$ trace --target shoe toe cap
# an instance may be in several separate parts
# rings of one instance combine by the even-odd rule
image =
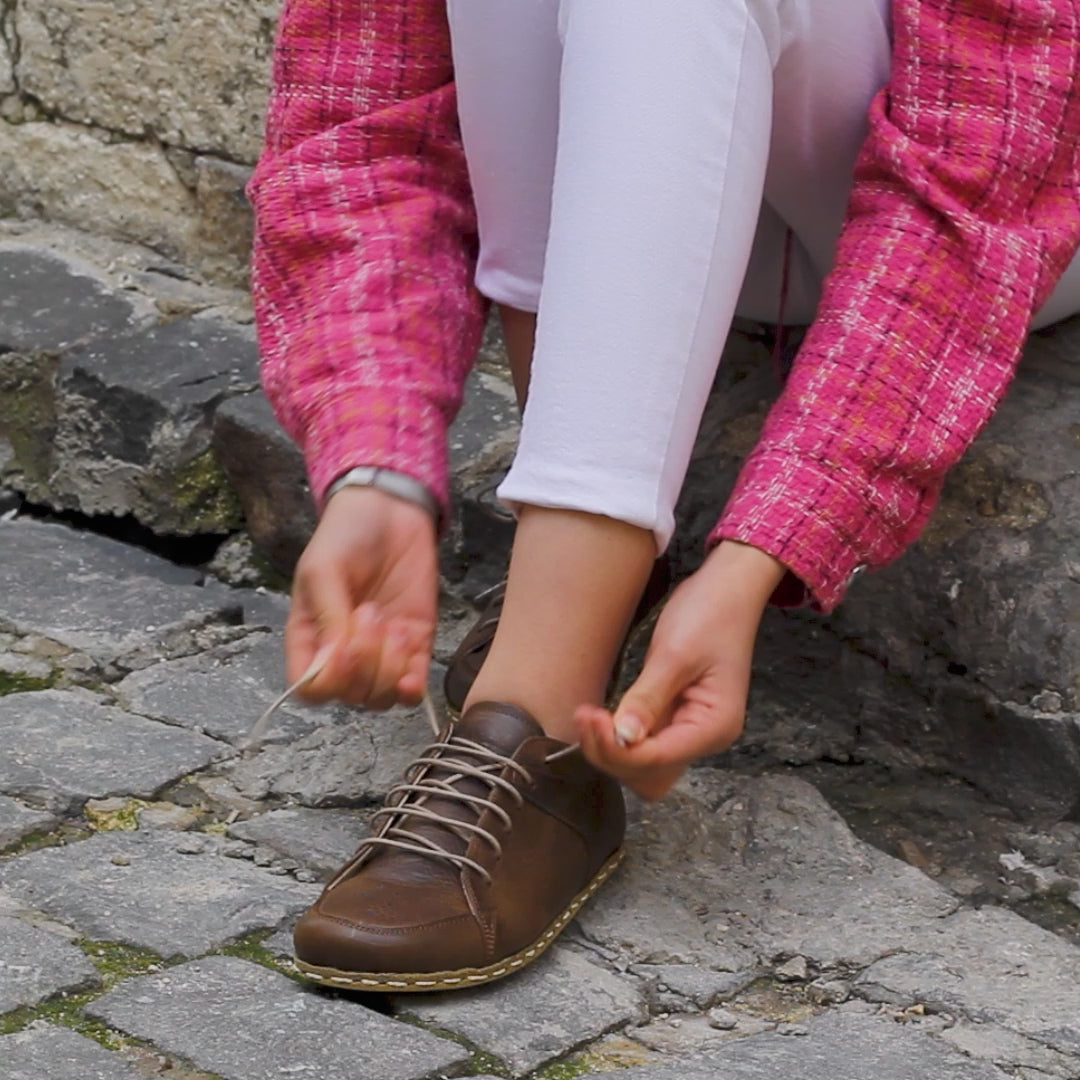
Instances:
[[[384,974],[421,974],[479,967],[489,962],[483,934],[473,915],[460,913],[402,924],[390,925],[367,916],[344,916],[328,912],[318,903],[301,917],[294,931],[294,947],[297,960],[308,966],[345,973]]]

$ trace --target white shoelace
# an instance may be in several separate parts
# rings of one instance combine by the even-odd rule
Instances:
[[[425,805],[430,798],[449,799],[472,807],[478,820],[489,809],[510,829],[511,819],[507,811],[493,801],[499,790],[506,791],[520,807],[525,800],[512,782],[501,775],[508,767],[529,783],[533,781],[528,771],[511,757],[449,731],[444,739],[431,695],[424,693],[422,708],[438,741],[428,745],[406,772],[405,781],[391,789],[386,798],[386,805],[376,813],[373,824],[384,819],[374,835],[363,840],[353,858],[336,880],[357,869],[377,847],[395,848],[469,867],[490,882],[490,873],[471,857],[447,850],[434,841],[404,827],[410,818],[433,822],[467,841],[476,835],[492,846],[497,858],[502,853],[501,843],[491,832],[472,822],[463,821],[431,809]],[[274,713],[322,670],[325,660],[317,657],[300,678],[280,694],[256,721],[239,747],[247,755],[260,749]],[[489,794],[484,797],[459,790],[453,785],[469,776],[488,784]],[[545,757],[546,764],[575,753],[580,747],[575,742]],[[429,775],[433,767],[450,771],[446,778]],[[474,760],[463,760],[451,752]]]

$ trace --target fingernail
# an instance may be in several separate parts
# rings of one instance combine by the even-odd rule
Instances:
[[[615,719],[615,734],[620,745],[624,747],[642,742],[646,735],[646,729],[641,719],[632,714],[626,714]]]

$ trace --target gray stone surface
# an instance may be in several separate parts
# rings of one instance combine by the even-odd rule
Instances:
[[[345,722],[322,726],[288,746],[270,746],[231,767],[228,776],[241,792],[251,798],[262,798],[273,794],[307,806],[363,806],[377,801],[400,780],[405,769],[433,739],[430,728],[420,711],[400,708],[377,714],[357,712]]]
[[[905,1004],[923,1003],[932,1008],[953,1012],[974,1021],[992,1022],[1061,1053],[1080,1058],[1080,949],[1010,912],[985,907],[982,911],[966,910],[930,929],[907,952],[882,958],[863,973],[856,985],[856,992],[871,1000]]]
[[[87,1011],[115,1027],[152,1042],[228,1080],[292,1080],[298,1075],[328,1080],[418,1080],[463,1064],[470,1055],[459,1045],[375,1013],[354,1002],[321,996],[274,972],[232,957],[211,957],[125,982],[88,1006]]]
[[[32,833],[48,831],[58,823],[58,816],[48,811],[31,808],[13,799],[0,795],[0,852],[19,842],[22,838]]]
[[[630,967],[630,972],[645,982],[653,1011],[675,1013],[698,1012],[708,1009],[717,1001],[726,1001],[750,984],[758,974],[753,968],[738,972],[715,971],[689,964],[637,964]]]
[[[21,84],[51,112],[85,124],[92,124],[140,138],[150,135],[166,145],[195,148],[248,162],[253,162],[262,140],[262,117],[268,93],[269,53],[278,6],[268,0],[202,0],[186,5],[163,3],[149,7],[134,0],[121,0],[102,7],[89,0],[51,0],[20,4],[14,20],[21,48],[18,69]]]
[[[733,1040],[710,1048],[707,1058],[619,1072],[621,1080],[754,1080],[773,1080],[789,1076],[804,1080],[944,1080],[1006,1080],[1007,1074],[986,1063],[972,1062],[929,1035],[903,1027],[891,1019],[850,1012],[828,1015],[810,1023],[806,1037],[795,1038],[769,1033]]]
[[[57,377],[55,406],[56,422],[51,470],[28,494],[44,503],[89,514],[131,514],[158,533],[178,535],[227,532],[240,524],[240,508],[210,448],[213,409],[230,395],[251,390],[257,383],[257,358],[250,331],[209,318],[191,317],[115,335],[102,336],[63,355]]]
[[[576,923],[584,936],[629,963],[696,964],[719,971],[743,972],[769,962],[779,965],[796,955],[805,956],[814,970],[864,966],[894,949],[901,948],[958,907],[957,901],[923,874],[859,841],[813,787],[793,778],[761,777],[749,780],[729,774],[696,772],[662,803],[640,807],[628,841],[629,858],[610,883],[580,914]]]
[[[460,1035],[503,1060],[515,1077],[522,1076],[613,1029],[644,1019],[645,1009],[640,989],[632,980],[613,974],[564,947],[557,946],[515,977],[472,990],[429,997],[403,996],[397,999],[396,1010]]]
[[[371,814],[349,810],[281,809],[251,819],[237,822],[229,827],[229,836],[254,842],[270,849],[325,877],[337,870],[355,851],[361,839],[367,835]]]
[[[213,434],[214,450],[242,505],[246,526],[254,542],[274,567],[290,574],[315,527],[315,513],[302,454],[279,425],[267,400],[260,392],[233,398],[222,405],[215,414]]]
[[[60,811],[76,809],[87,799],[117,795],[152,796],[164,785],[204,766],[222,753],[223,745],[196,733],[171,727],[103,705],[82,692],[40,691],[0,696],[0,744],[12,748],[0,757],[0,791],[53,806]]]
[[[114,290],[95,267],[80,260],[16,241],[0,242],[0,345],[11,351],[60,350],[103,333],[128,330],[140,319],[140,311],[134,297]],[[1,400],[8,404],[12,388],[5,380],[0,386]],[[10,373],[12,361],[9,356],[1,370]],[[11,422],[6,409],[0,415],[0,422]]]
[[[12,576],[0,599],[0,628],[23,634],[38,634],[86,653],[101,663],[121,661],[130,668],[145,666],[151,660],[192,651],[191,637],[209,625],[233,624],[242,617],[237,597],[213,581],[196,588],[197,574],[140,550],[100,536],[33,521],[20,520],[0,524],[0,565],[12,568]]]
[[[25,1006],[31,1006],[59,992],[88,989],[101,984],[97,971],[82,951],[63,938],[28,924],[21,919],[0,915],[0,1014]]]
[[[278,634],[254,633],[240,640],[192,656],[155,665],[128,675],[115,689],[121,704],[134,712],[188,728],[197,727],[213,737],[234,742],[243,741],[261,712],[275,700],[284,688],[284,656],[281,638]],[[296,740],[344,709],[317,709],[291,698],[276,712],[266,736],[267,743]]]
[[[78,928],[85,936],[97,940],[117,941],[151,949],[163,956],[197,955],[257,929],[272,929],[313,902],[320,889],[270,874],[248,862],[215,855],[217,844],[209,837],[141,830],[133,833],[107,833],[64,847],[47,848],[0,863],[0,884],[7,892]],[[206,854],[181,854],[190,839],[203,839]]]
[[[141,1080],[141,1074],[119,1056],[91,1040],[69,1029],[42,1023],[36,1023],[21,1031],[0,1037],[0,1059],[4,1080]]]
[[[111,139],[105,134],[75,123],[40,120],[32,107],[19,124],[0,121],[0,210],[27,218],[45,217],[51,221],[151,246],[174,257],[192,254],[199,206],[195,195],[181,178],[163,148],[151,142]]]

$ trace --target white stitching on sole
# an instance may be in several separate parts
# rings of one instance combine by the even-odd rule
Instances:
[[[606,881],[620,864],[625,854],[620,850],[600,870],[583,892],[574,899],[546,932],[527,950],[501,962],[503,966],[494,970],[484,969],[478,972],[450,976],[440,979],[421,978],[407,979],[372,978],[368,975],[328,975],[308,967],[300,960],[295,961],[298,970],[306,978],[354,987],[369,987],[379,989],[439,989],[457,986],[465,982],[477,985],[502,977],[541,954],[587,901]]]

